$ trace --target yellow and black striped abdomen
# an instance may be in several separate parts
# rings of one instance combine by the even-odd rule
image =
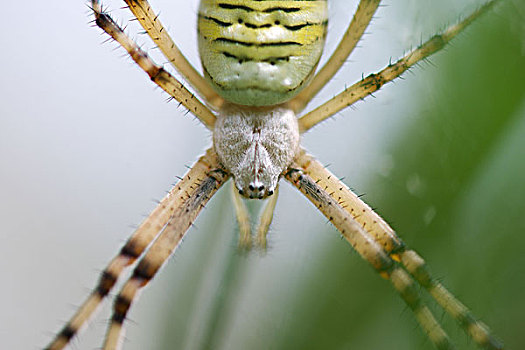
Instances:
[[[199,50],[205,75],[210,81],[216,91],[227,100],[238,104],[258,106],[279,104],[292,98],[308,83],[318,63],[323,49],[327,23],[327,9],[326,0],[295,1],[257,0],[201,0],[198,20]]]

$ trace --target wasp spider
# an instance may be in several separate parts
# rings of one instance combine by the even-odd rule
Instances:
[[[122,29],[97,0],[91,2],[96,25],[122,46],[137,65],[160,87],[212,132],[213,144],[174,186],[136,230],[101,274],[100,280],[87,299],[46,349],[62,349],[67,345],[113,288],[125,269],[133,266],[132,272],[115,299],[103,349],[117,349],[120,344],[127,315],[140,290],[149,283],[179,245],[189,227],[214,194],[231,178],[233,200],[240,232],[239,246],[247,250],[254,245],[265,251],[267,244],[267,235],[278,197],[280,181],[287,181],[304,195],[337,229],[353,248],[400,295],[431,342],[437,349],[454,349],[453,343],[421,294],[427,293],[467,334],[480,348],[503,349],[503,345],[482,322],[433,275],[420,255],[405,244],[389,225],[355,194],[335,175],[300,146],[301,135],[328,118],[370,95],[443,47],[477,18],[492,8],[497,1],[489,1],[457,23],[453,24],[398,59],[392,60],[380,71],[367,75],[326,102],[305,113],[307,105],[345,63],[365,32],[380,5],[379,0],[361,0],[341,41],[326,63],[319,65],[328,23],[327,0],[292,1],[252,0],[201,0],[198,12],[198,36],[203,75],[193,68],[179,50],[147,1],[124,1],[145,31],[176,70],[187,81],[187,86],[150,58]],[[253,236],[245,199],[267,200]]]

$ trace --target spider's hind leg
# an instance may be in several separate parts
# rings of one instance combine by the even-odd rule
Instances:
[[[471,311],[462,303],[436,279],[431,274],[425,261],[414,251],[408,248],[401,239],[386,222],[334,175],[318,162],[303,151],[296,159],[297,166],[310,178],[314,180],[316,188],[323,194],[334,200],[334,204],[330,204],[341,208],[349,218],[360,226],[354,229],[365,235],[383,251],[394,264],[410,274],[410,280],[415,279],[419,285],[425,288],[436,302],[453,318],[478,345],[486,349],[496,350],[503,349],[501,342],[495,337],[487,326],[473,315]],[[314,196],[312,200],[326,216],[325,208],[318,205],[326,205]],[[346,225],[344,221],[341,227],[333,220],[334,225],[340,230],[344,230]],[[360,253],[370,263],[372,258]],[[352,244],[352,238],[345,237]],[[339,212],[335,210],[336,215],[341,216]],[[405,276],[401,279],[408,280]],[[323,198],[320,194],[319,198]]]
[[[433,315],[419,294],[417,285],[413,278],[390,256],[384,250],[357,221],[353,219],[349,212],[328,192],[314,179],[303,170],[299,164],[295,164],[293,169],[286,174],[286,179],[308,198],[329,220],[360,255],[364,259],[369,262],[380,275],[391,283],[394,288],[412,311],[421,327],[438,350],[451,350],[455,348],[448,336]]]
[[[214,151],[210,149],[189,172],[194,172],[195,168],[197,173],[187,174],[184,179],[189,180],[189,187],[183,192],[178,195],[178,206],[173,208],[170,212],[170,216],[162,231],[137,264],[131,276],[126,282],[114,302],[113,313],[105,339],[104,350],[113,350],[118,348],[123,332],[123,324],[131,306],[136,299],[138,292],[149,283],[178,246],[188,229],[205,205],[230,176],[220,168]]]
[[[199,160],[180,182],[176,184],[127,241],[118,254],[103,271],[97,285],[75,314],[45,349],[50,350],[58,350],[63,349],[87,322],[98,307],[113,288],[126,267],[135,262],[162,230],[173,214],[181,205],[195,185],[195,180],[200,178],[210,171],[213,164],[209,156],[203,156]]]

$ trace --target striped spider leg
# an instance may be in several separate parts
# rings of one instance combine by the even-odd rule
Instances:
[[[447,335],[419,295],[417,284],[425,288],[442,308],[453,317],[471,338],[481,347],[487,349],[503,349],[503,345],[492,334],[489,328],[479,320],[436,279],[432,277],[423,259],[414,251],[408,248],[387,223],[333,174],[303,150],[296,160],[295,167],[292,167],[286,175],[286,179],[302,192],[329,220],[360,255],[372,265],[382,277],[390,281],[415,315],[417,320],[434,345],[439,349],[455,349]]]
[[[123,333],[122,326],[131,305],[135,299],[140,289],[149,283],[162,266],[172,254],[181,241],[189,227],[202,208],[229,177],[229,175],[221,169],[213,150],[211,148],[190,171],[185,177],[189,183],[189,189],[184,193],[176,193],[181,201],[178,205],[169,208],[170,216],[164,228],[138,263],[134,269],[131,277],[125,284],[115,300],[113,314],[105,340],[104,349],[115,349],[119,347]],[[190,174],[195,169],[201,174]],[[198,169],[204,166],[204,169]]]
[[[446,334],[419,297],[414,286],[414,280],[428,291],[437,303],[456,320],[469,336],[481,347],[489,349],[502,349],[503,345],[491,333],[488,327],[480,321],[436,279],[432,278],[424,261],[417,253],[409,249],[405,245],[390,227],[340,181],[332,173],[304,153],[296,158],[297,168],[292,168],[286,176],[287,180],[300,190],[336,227],[365,260],[369,261],[376,270],[384,277],[391,280],[395,288],[415,314],[418,322],[438,349],[454,349],[453,345]],[[369,75],[299,119],[299,127],[303,133],[334,114],[378,90],[383,85],[395,79],[415,64],[441,49],[451,40],[478,17],[492,7],[498,1],[489,1],[459,23],[452,25],[394,63],[390,64],[378,73]],[[308,101],[299,95],[289,103],[300,111]],[[357,230],[351,227],[355,224],[345,225],[350,216],[361,225]],[[372,244],[370,240],[374,241],[377,245]]]
[[[74,315],[46,348],[55,350],[64,348],[88,320],[112,289],[125,268],[131,265],[142,256],[149,245],[155,240],[148,256],[143,258],[141,268],[137,264],[136,275],[127,284],[127,289],[123,289],[123,293],[130,293],[128,289],[145,285],[149,281],[144,278],[144,273],[154,275],[178,244],[196,216],[219,187],[227,180],[228,176],[220,167],[213,150],[209,151],[194,165],[186,175],[167,195],[128,240],[119,253],[104,270],[96,287]],[[150,76],[152,80],[171,96],[187,108],[207,127],[211,129],[215,121],[215,116],[179,82],[169,73],[157,65],[132,41],[126,36],[122,30],[108,15],[104,14],[98,1],[92,1],[92,8],[95,14],[97,24],[116,41],[126,49],[134,61]],[[120,331],[118,319],[124,320],[125,314],[115,312],[110,333],[108,333],[108,346],[116,348]],[[133,299],[129,295],[125,294],[118,297],[114,307],[122,310],[122,300]],[[137,285],[139,278],[141,282]]]
[[[139,22],[144,30],[168,60],[168,61],[185,79],[203,100],[213,109],[218,109],[224,102],[223,98],[219,96],[187,60],[180,51],[162,24],[149,3],[145,0],[124,0],[128,7]]]
[[[418,62],[440,49],[478,16],[489,9],[497,0],[489,2],[457,25],[451,26],[379,73],[370,75],[319,107],[296,120],[296,116],[340,68],[361,37],[379,5],[379,1],[361,0],[345,36],[328,62],[312,79],[311,85],[299,93],[275,90],[270,97],[252,91],[244,96],[251,101],[244,108],[225,98],[230,92],[215,93],[223,87],[207,69],[206,58],[214,64],[214,57],[203,58],[205,72],[217,86],[213,89],[190,65],[177,48],[146,1],[125,1],[145,30],[176,69],[181,73],[202,99],[202,103],[174,77],[151,60],[102,9],[98,1],[93,0],[92,5],[97,25],[119,43],[154,82],[197,117],[208,128],[214,130],[214,147],[206,152],[142,224],[104,271],[97,286],[82,306],[47,348],[63,349],[110,291],[125,268],[138,260],[136,267],[114,302],[113,316],[106,336],[104,350],[115,349],[119,346],[127,313],[139,290],[151,280],[178,245],[190,225],[210,198],[231,175],[235,183],[234,204],[240,226],[242,246],[250,247],[251,239],[248,215],[240,196],[261,199],[271,197],[262,215],[256,238],[259,246],[266,247],[266,236],[277,200],[278,180],[283,176],[308,198],[339,230],[359,254],[385,278],[389,280],[415,315],[420,325],[438,349],[454,349],[446,334],[420,297],[416,288],[418,284],[426,289],[444,310],[456,319],[478,345],[490,349],[502,349],[501,345],[486,326],[475,318],[467,308],[430,275],[422,258],[406,246],[386,223],[344,185],[299,147],[299,135],[346,107],[371,94]],[[219,27],[238,26],[256,31],[264,28],[283,27],[289,32],[300,31],[310,26],[317,27],[317,41],[322,41],[326,24],[324,15],[325,1],[266,1],[202,0],[206,13],[199,13],[199,20],[205,23],[201,29],[202,41],[210,40],[219,47],[267,47],[272,51],[274,46],[306,46],[303,42],[288,41],[273,43],[242,42],[218,36],[210,38],[206,33],[216,35]],[[230,129],[228,123],[238,125],[245,118],[250,121],[248,128],[258,135],[277,129],[276,135],[283,134],[282,129],[291,133],[278,140],[270,138],[271,143],[276,143],[275,149],[266,149],[271,160],[265,163],[256,156],[254,161],[240,170],[231,165],[239,163],[239,153],[224,154],[224,149],[233,149],[224,136],[239,131]],[[272,23],[254,24],[244,19],[254,19],[252,12],[263,14],[268,18],[277,14],[286,18],[286,13],[302,12],[314,19],[303,24],[289,23],[274,19]],[[255,59],[223,50],[213,52],[225,60],[240,66]],[[257,56],[258,61],[272,66],[290,60],[276,55],[268,57]],[[243,13],[236,24],[225,13]],[[279,154],[279,161],[286,160],[279,167],[274,164],[274,152]],[[265,117],[279,118],[271,125],[266,124]],[[255,154],[260,156],[257,145],[267,145],[256,140]],[[297,85],[301,85],[308,79],[303,76]],[[318,62],[310,62],[312,71]],[[314,34],[302,38],[307,42]]]
[[[70,320],[45,349],[64,349],[87,321],[114,286],[126,267],[131,265],[140,258],[132,276],[115,301],[115,312],[112,318],[111,327],[112,332],[108,334],[108,340],[109,348],[116,348],[120,338],[120,327],[138,289],[147,284],[181,241],[186,231],[200,211],[213,195],[228,178],[227,174],[220,168],[213,150],[208,150],[166,196],[137,229],[122,248],[119,253],[103,271],[96,287]]]

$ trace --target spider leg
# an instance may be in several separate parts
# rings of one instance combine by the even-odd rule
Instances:
[[[364,32],[368,26],[380,3],[380,0],[361,0],[350,24],[343,37],[329,59],[325,64],[315,75],[309,85],[304,88],[300,93],[289,102],[289,106],[297,113],[303,110],[311,100],[332,78],[345,62],[361,38]]]
[[[250,250],[252,246],[252,240],[251,229],[250,216],[242,197],[239,193],[233,181],[232,182],[232,201],[234,205],[237,220],[239,227],[239,248],[243,250]]]
[[[397,78],[411,67],[441,49],[472,22],[495,5],[500,0],[490,0],[467,17],[458,23],[450,26],[440,34],[435,35],[417,48],[394,63],[390,64],[378,73],[372,74],[351,86],[328,101],[310,112],[306,114],[299,119],[299,127],[301,132],[305,132],[317,124],[325,120],[341,110],[368,96],[379,89],[385,84]]]
[[[126,282],[114,302],[113,313],[107,333],[103,349],[108,350],[118,349],[125,319],[129,309],[137,296],[138,291],[143,287],[148,284],[178,246],[190,226],[205,205],[230,176],[220,168],[214,150],[209,149],[206,154],[196,165],[199,172],[190,178],[190,173],[186,177],[190,183],[185,191],[179,195],[180,203],[171,213],[170,217],[162,231],[135,267],[131,276]]]
[[[297,166],[310,178],[314,180],[319,189],[326,193],[354,220],[359,224],[361,229],[389,256],[396,266],[401,265],[421,286],[425,288],[441,307],[454,318],[472,339],[480,346],[487,349],[502,349],[503,345],[492,334],[489,328],[472,314],[469,309],[456,298],[438,281],[432,277],[424,260],[414,251],[408,248],[387,223],[345,185],[315,159],[308,155],[303,150],[296,160]]]
[[[199,159],[194,166],[179,183],[175,185],[145,220],[141,224],[128,240],[117,255],[103,271],[97,285],[75,314],[45,349],[52,350],[63,349],[89,319],[97,308],[112,289],[126,267],[134,263],[142,254],[159,233],[174,214],[175,210],[183,205],[189,193],[195,185],[195,179],[204,177],[215,165],[208,154]]]
[[[362,257],[371,264],[374,269],[384,278],[390,281],[395,289],[413,312],[418,322],[434,345],[440,350],[449,349],[455,349],[449,338],[419,295],[416,284],[409,274],[396,263],[368,233],[342,206],[311,177],[297,167],[289,171],[286,175],[286,179],[298,189],[330,220],[343,236]]]
[[[154,12],[147,0],[124,0],[143,28],[149,36],[155,43],[174,68],[179,72],[206,102],[214,108],[218,108],[224,101],[211,87],[202,76],[187,60],[178,48],[160,21],[158,17]]]
[[[153,62],[150,57],[133,42],[107,13],[103,12],[100,4],[98,0],[92,0],[92,7],[95,17],[96,24],[108,34],[124,48],[135,62],[150,76],[151,80],[186,108],[193,114],[208,128],[212,129],[216,119],[214,114],[205,106],[188,90],[174,77],[160,66]]]
[[[277,186],[273,195],[269,197],[265,206],[263,212],[260,217],[256,235],[257,246],[264,251],[266,250],[267,246],[267,236],[270,226],[272,222],[276,204],[278,199],[279,191],[279,186]]]

